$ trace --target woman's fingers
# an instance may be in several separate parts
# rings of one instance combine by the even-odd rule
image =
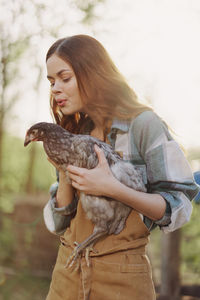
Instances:
[[[72,182],[73,189],[74,188],[78,190],[80,190],[80,186],[77,182],[73,181]]]
[[[94,147],[96,153],[99,161],[99,164],[107,164],[107,162],[106,158],[102,149],[100,148],[95,144]]]
[[[69,176],[71,180],[72,184],[73,187],[88,194],[99,195],[103,195],[104,191],[102,187],[108,182],[113,175],[110,169],[107,161],[104,154],[103,150],[101,149],[96,145],[95,144],[94,148],[97,155],[99,161],[98,164],[95,168],[89,170],[85,168],[75,167],[77,166],[69,165],[67,168],[68,173],[69,171]]]
[[[80,168],[72,165],[68,165],[67,170],[69,172],[73,174],[75,174],[79,176],[83,175],[85,169],[84,168]]]
[[[67,168],[68,173],[70,178],[72,182],[72,186],[75,188],[80,189],[80,187],[84,185],[85,181],[85,176],[88,170],[84,168],[74,167],[76,166],[71,165],[70,164]]]
[[[68,169],[69,178],[71,179],[71,183],[74,188],[80,190],[85,191],[87,188],[87,181],[85,177],[86,172],[85,171],[84,173],[85,169],[76,167],[70,165]],[[86,171],[88,171],[87,169]]]
[[[72,173],[69,173],[69,176],[71,180],[78,183],[79,184],[83,183],[82,182],[81,177]]]

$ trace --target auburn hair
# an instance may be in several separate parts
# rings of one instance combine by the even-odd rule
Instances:
[[[135,92],[130,88],[122,74],[120,73],[102,44],[92,37],[87,35],[75,35],[69,37],[63,38],[56,41],[49,49],[46,56],[46,61],[54,54],[68,63],[72,68],[76,77],[79,90],[84,109],[84,113],[76,113],[73,115],[63,115],[59,109],[52,95],[50,101],[51,109],[56,122],[68,130],[75,133],[81,133],[88,122],[95,120],[95,124],[99,124],[105,128],[111,123],[114,118],[123,120],[135,117],[142,112],[146,110],[152,110],[151,108],[139,102]]]

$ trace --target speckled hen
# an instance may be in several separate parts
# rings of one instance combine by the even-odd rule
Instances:
[[[114,176],[121,182],[127,186],[139,191],[146,191],[141,174],[131,163],[123,161],[119,155],[107,144],[95,138],[88,135],[79,135],[70,133],[57,124],[41,122],[34,125],[27,131],[25,139],[24,146],[28,145],[32,141],[43,141],[44,148],[49,158],[65,171],[67,176],[67,167],[69,164],[80,167],[91,169],[96,167],[98,163],[98,159],[94,147],[95,144],[102,149]],[[131,210],[130,207],[118,201],[102,196],[93,196],[80,192],[80,200],[83,208],[87,216],[94,224],[94,229],[92,235],[78,245],[75,241],[76,246],[72,254],[68,259],[67,266],[72,266],[74,262],[82,251],[86,249],[90,249],[95,242],[104,235],[113,234],[118,234],[123,230],[127,218]],[[89,263],[87,253],[87,263]]]

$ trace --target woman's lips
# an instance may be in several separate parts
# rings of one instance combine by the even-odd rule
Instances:
[[[66,105],[65,104],[67,100],[65,99],[59,99],[61,100],[56,100],[58,106],[62,107]]]

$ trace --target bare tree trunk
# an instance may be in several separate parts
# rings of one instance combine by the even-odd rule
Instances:
[[[180,300],[180,253],[181,235],[181,231],[180,229],[171,233],[162,235],[162,249],[161,253],[162,256],[161,261],[162,259],[161,268],[161,296],[164,297],[164,296],[171,300]]]

